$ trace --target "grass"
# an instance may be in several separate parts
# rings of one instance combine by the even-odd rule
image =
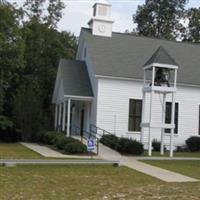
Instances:
[[[166,169],[176,172],[180,173],[181,174],[195,178],[200,179],[200,160],[192,161],[174,160],[173,161],[169,160],[142,160],[142,162]]]
[[[25,147],[19,143],[0,143],[0,159],[39,159],[43,158],[42,156],[31,150]]]
[[[165,183],[156,179],[125,167],[102,166],[75,166],[77,165],[69,166],[47,166],[31,165],[21,166],[23,165],[15,167],[0,167],[0,199],[3,200],[33,199],[40,200],[66,200],[64,199],[71,200],[77,199],[86,200],[102,199],[109,200],[115,199],[120,200],[155,200],[159,199],[164,200],[199,200],[200,194],[200,183]]]
[[[174,152],[174,157],[199,157],[200,159],[200,152]],[[169,152],[165,152],[165,155],[163,156],[160,155],[160,152],[154,152],[156,151],[152,152],[152,156],[159,157],[169,157]],[[148,152],[146,151],[145,150],[144,156],[148,156]]]

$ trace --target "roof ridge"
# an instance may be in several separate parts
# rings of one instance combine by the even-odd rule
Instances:
[[[128,33],[119,32],[113,31],[112,33],[121,35],[125,36],[129,36],[141,38],[156,40],[164,41],[169,42],[180,44],[189,45],[196,46],[200,46],[200,43],[195,43],[187,41],[180,41],[174,40],[170,40],[163,38],[159,38],[147,36],[139,35]],[[82,27],[82,29],[88,30],[92,30],[90,28]]]

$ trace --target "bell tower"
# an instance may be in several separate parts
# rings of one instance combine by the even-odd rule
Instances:
[[[104,0],[101,0],[94,4],[93,9],[93,15],[92,19],[88,22],[88,24],[90,27],[92,31],[93,36],[94,35],[108,37],[112,37],[112,26],[114,22],[111,18],[111,4]]]
[[[173,141],[175,126],[175,96],[177,89],[176,85],[177,81],[177,71],[179,66],[176,62],[168,53],[164,48],[165,47],[160,46],[157,50],[152,56],[146,63],[143,68],[144,72],[143,95],[142,120],[141,127],[142,129],[140,141],[144,144],[145,129],[147,129],[148,135],[148,155],[151,156],[152,154],[152,137],[154,134],[155,129],[161,130],[161,141],[160,154],[164,156],[164,148],[165,130],[170,128],[170,143],[169,145],[170,157],[173,157],[173,152],[174,148]],[[160,119],[152,117],[156,115],[154,107],[156,101],[154,101],[156,96],[158,96],[160,100],[161,104],[160,111],[161,115]],[[167,96],[171,107],[171,116],[170,123],[167,123],[165,114],[166,112],[166,102]],[[147,96],[150,96],[149,101],[147,101]],[[147,110],[147,105],[150,107]],[[171,97],[171,103],[170,100],[170,95]]]

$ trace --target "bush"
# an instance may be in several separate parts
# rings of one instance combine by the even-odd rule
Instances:
[[[65,145],[64,147],[64,151],[67,153],[78,154],[85,153],[87,152],[87,148],[86,145],[85,145],[81,143],[76,141],[77,142],[72,142]]]
[[[190,138],[186,140],[186,144],[187,144],[189,150],[192,152],[200,151],[200,137],[194,136],[192,137],[190,137]]]
[[[115,150],[119,149],[118,148],[119,138],[117,136],[113,135],[103,135],[100,140],[101,143]]]
[[[154,151],[160,152],[161,144],[162,143],[156,140],[153,140],[152,144],[153,150]],[[164,151],[166,151],[166,147],[164,145]]]
[[[57,148],[61,150],[65,149],[64,148],[67,144],[75,142],[80,143],[79,141],[71,137],[66,137],[63,133],[59,133],[54,131],[51,131],[47,132],[40,132],[35,135],[35,139],[38,140],[35,142],[39,142],[44,144],[53,145]]]
[[[101,143],[123,154],[141,155],[144,151],[143,145],[140,143],[134,140],[126,138],[120,138],[114,135],[103,135],[101,139],[100,140]]]
[[[144,152],[144,149],[142,144],[134,140],[126,138],[120,138],[119,140],[119,144],[118,151],[121,153],[125,154],[140,155]]]
[[[75,139],[74,139],[70,137],[66,138],[68,137],[62,136],[58,136],[55,140],[55,146],[59,149],[63,150],[66,145],[70,143],[75,143],[73,142],[81,143]]]
[[[21,132],[18,130],[16,130],[14,123],[8,118],[4,116],[0,115],[0,141],[3,142],[16,142],[20,140],[21,140]]]

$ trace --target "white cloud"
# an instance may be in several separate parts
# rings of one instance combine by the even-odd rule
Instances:
[[[64,14],[58,26],[60,30],[70,31],[76,35],[78,36],[80,32],[81,27],[88,27],[87,23],[91,19],[93,11],[93,7],[94,3],[98,0],[61,0],[66,4],[66,8],[63,12]],[[128,29],[128,30],[132,30],[133,28],[132,16],[135,12],[137,8],[137,6],[143,4],[145,0],[109,0],[109,1],[112,5],[112,17],[115,21],[114,25],[113,30],[117,32],[123,32]],[[200,7],[199,0],[190,0],[188,5],[186,6],[189,7]],[[15,1],[21,5],[26,0],[10,0],[8,1],[13,2]]]
[[[84,0],[86,1],[81,1],[73,0],[75,1],[67,0],[69,1],[65,1],[66,5],[66,7],[64,11],[64,15],[60,23],[59,24],[59,29],[64,30],[70,31],[76,34],[77,35],[79,35],[81,27],[88,27],[87,22],[91,19],[93,11],[93,6],[95,1],[91,0],[90,1]],[[133,1],[134,0],[130,1],[110,1],[112,4],[112,17],[115,21],[114,25],[113,30],[117,32],[123,32],[128,29],[128,30],[132,30],[133,28],[132,15],[135,11],[137,7],[137,5],[143,3],[143,0],[139,0]]]

